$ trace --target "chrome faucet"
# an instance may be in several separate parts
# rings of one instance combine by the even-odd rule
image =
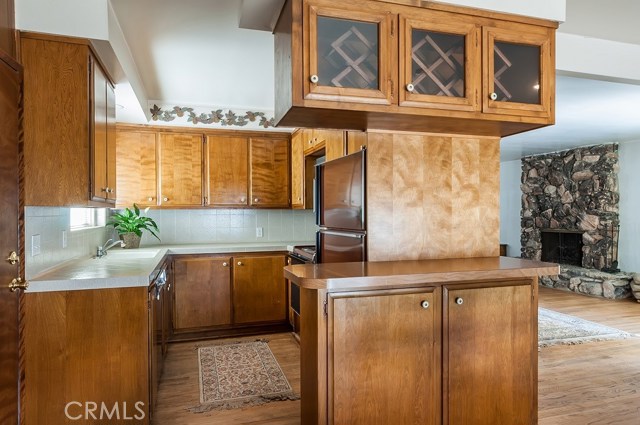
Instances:
[[[98,246],[97,249],[96,258],[101,258],[107,255],[107,250],[119,244],[121,247],[125,247],[126,245],[123,241],[119,240],[115,241],[112,240],[114,239],[110,239],[105,242],[103,246]]]

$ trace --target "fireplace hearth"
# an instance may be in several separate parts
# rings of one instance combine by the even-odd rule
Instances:
[[[541,242],[542,246],[541,253],[541,257],[542,261],[546,261],[563,264],[578,266],[582,266],[583,252],[583,243],[582,238],[583,232],[579,231],[575,231],[551,229],[541,230]]]

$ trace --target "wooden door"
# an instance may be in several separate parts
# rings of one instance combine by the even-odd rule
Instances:
[[[151,132],[140,132],[124,130],[118,130],[116,136],[116,171],[118,192],[116,206],[121,207],[130,207],[135,203],[141,206],[153,206],[158,204],[157,185],[156,142],[156,134]]]
[[[176,331],[200,328],[205,328],[220,325],[227,325],[231,323],[231,257],[193,257],[191,258],[176,258],[174,262],[174,300],[175,304],[174,327]]]
[[[483,62],[484,66],[483,81],[483,112],[490,113],[548,118],[552,118],[552,107],[555,97],[555,59],[552,47],[555,31],[550,28],[511,23],[513,24],[503,24],[499,27],[483,27]]]
[[[337,8],[316,5],[311,2],[305,2],[304,15],[308,17],[308,25],[304,25],[304,56],[303,86],[305,99],[332,100],[388,105],[394,103],[393,81],[398,73],[393,67],[397,55],[396,40],[392,33],[397,16],[387,12],[365,11],[360,7],[343,3]]]
[[[160,205],[165,207],[188,206],[203,206],[203,140],[201,135],[164,133],[159,135],[160,179]]]
[[[291,145],[291,205],[293,209],[304,209],[305,205],[305,164],[304,151],[305,133],[303,130],[299,130],[292,136]]]
[[[367,147],[367,133],[359,131],[347,131],[347,154],[351,154],[359,151]]]
[[[207,136],[207,163],[208,187],[207,192],[208,204],[214,206],[248,206],[248,139],[244,137]]]
[[[431,287],[416,291],[401,290],[361,292],[329,295],[328,310],[329,347],[328,358],[329,395],[328,406],[330,421],[333,425],[440,424],[440,312],[437,293]]]
[[[106,145],[106,161],[107,185],[110,189],[107,195],[108,200],[114,202],[117,198],[117,185],[116,162],[116,108],[115,89],[108,80],[106,86],[106,130],[107,134]]]
[[[463,288],[445,287],[443,298],[444,311],[443,350],[443,364],[444,424],[453,425],[537,424],[537,304],[530,281],[496,286],[471,287]]]
[[[92,200],[105,201],[109,196],[110,189],[108,185],[107,176],[107,94],[106,88],[108,83],[106,75],[92,56],[91,59],[93,79],[92,85],[93,89],[92,103],[93,113],[93,127],[91,149],[91,170],[92,168],[91,182]]]
[[[401,106],[408,106],[467,111],[475,111],[480,109],[478,96],[480,88],[481,74],[481,50],[479,46],[480,28],[470,16],[434,11],[425,11],[415,10],[410,17],[400,16],[399,101]]]
[[[280,321],[284,323],[287,319],[287,293],[286,282],[283,276],[283,268],[286,264],[285,255],[263,255],[265,256],[234,257],[233,292],[234,324]]]
[[[250,138],[250,205],[260,207],[275,207],[288,208],[290,204],[289,169],[289,139]]]
[[[18,173],[19,104],[21,73],[21,67],[0,51],[0,121],[0,193],[0,261],[0,423],[10,425],[18,425],[18,384],[19,376],[18,353],[18,314],[20,291],[11,292],[8,287],[11,281],[18,277],[20,272],[18,264],[5,260],[13,252],[19,253],[18,232]]]
[[[344,144],[344,132],[340,130],[314,130],[313,133],[318,145],[324,146],[326,160],[328,161],[342,157],[345,153]]]

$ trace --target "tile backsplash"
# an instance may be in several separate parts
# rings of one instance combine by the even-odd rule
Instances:
[[[144,233],[141,245],[208,243],[257,242],[314,241],[316,226],[313,212],[306,210],[279,210],[203,209],[201,210],[150,210],[146,215],[158,222],[160,242],[148,233]],[[102,245],[107,239],[116,236],[112,228],[99,227],[70,231],[71,208],[63,207],[25,207],[25,270],[26,280],[70,260],[95,255],[97,245]],[[33,251],[33,235],[39,235],[40,250]],[[66,232],[66,247],[63,247],[63,232]],[[257,236],[257,229],[261,229],[263,236]]]
[[[104,227],[100,227],[70,231],[70,208],[62,207],[25,207],[25,274],[27,280],[39,274],[60,264],[75,258],[87,257],[94,254],[97,246],[103,244],[112,233]],[[40,245],[39,253],[33,252],[32,239],[33,235],[39,235]],[[63,230],[66,234],[66,247],[63,249]]]
[[[311,241],[315,239],[316,224],[313,212],[309,210],[266,210],[244,209],[201,209],[197,210],[151,210],[146,214],[156,221],[160,230],[161,242],[145,232],[140,245],[206,243],[253,242],[306,241]],[[257,231],[262,228],[262,237],[257,236]]]

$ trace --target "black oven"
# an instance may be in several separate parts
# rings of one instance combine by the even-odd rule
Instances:
[[[300,287],[294,283],[289,281],[289,320],[295,336],[299,339],[300,317]],[[288,254],[287,265],[308,264],[313,264],[315,261],[315,246],[297,246]]]

